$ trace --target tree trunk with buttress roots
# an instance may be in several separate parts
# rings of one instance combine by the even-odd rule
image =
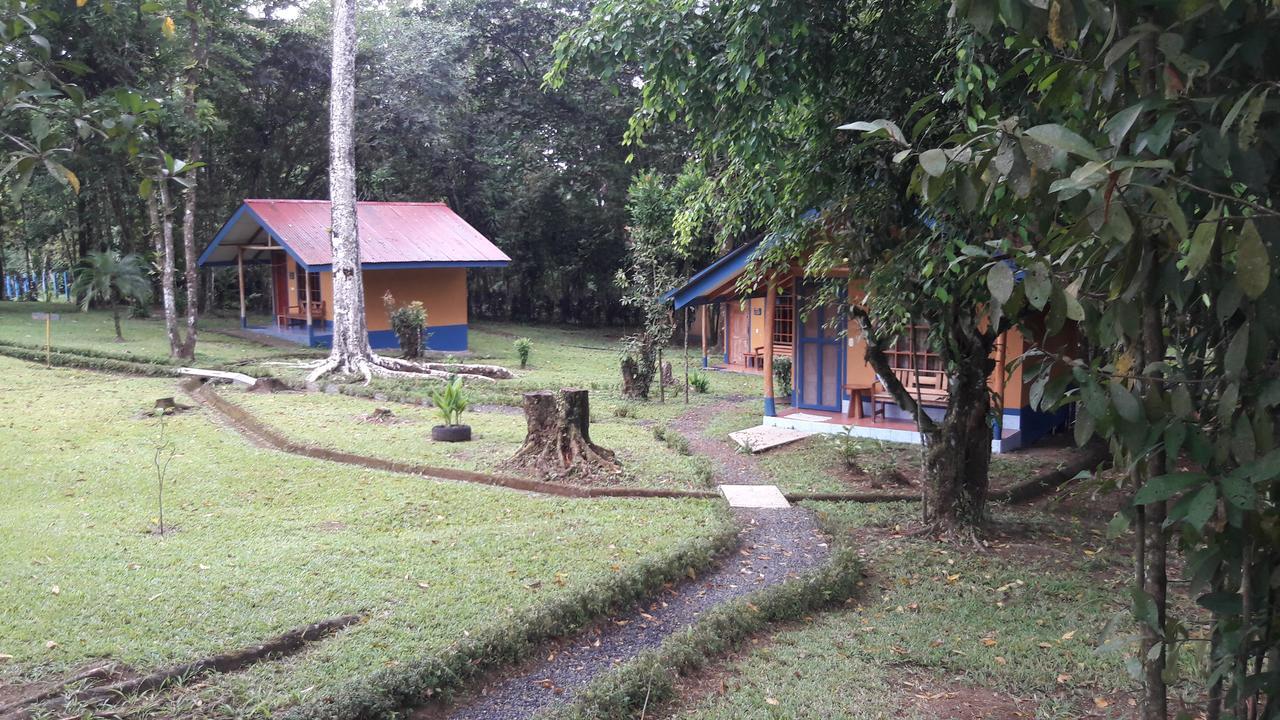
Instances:
[[[548,391],[531,392],[524,395],[524,408],[527,425],[526,437],[520,449],[504,465],[507,469],[531,473],[550,480],[571,479],[587,482],[614,477],[621,473],[622,469],[613,452],[592,442],[590,436],[589,392],[583,389],[563,389],[558,396]]]
[[[992,398],[987,381],[996,365],[991,355],[996,333],[980,329],[974,319],[953,317],[948,320],[950,350],[940,354],[948,370],[948,395],[946,413],[942,420],[933,420],[897,376],[885,352],[885,340],[879,336],[872,320],[864,308],[854,308],[853,312],[861,325],[866,343],[866,358],[898,405],[915,419],[926,446],[924,453],[924,521],[942,534],[971,533],[980,530],[985,519],[991,455],[992,426],[989,417]]]

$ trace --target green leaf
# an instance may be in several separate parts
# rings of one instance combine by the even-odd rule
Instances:
[[[1131,392],[1120,382],[1112,381],[1109,385],[1109,393],[1116,410],[1120,417],[1130,422],[1140,422],[1144,419],[1141,405]]]
[[[1024,275],[1025,288],[1028,301],[1035,309],[1043,309],[1052,293],[1053,285],[1048,270],[1043,263],[1034,263]]]
[[[1245,294],[1253,299],[1259,298],[1266,289],[1270,281],[1270,260],[1265,246],[1253,221],[1249,220],[1244,224],[1237,246],[1236,270],[1237,280]]]
[[[992,265],[987,275],[987,283],[994,299],[1002,305],[1008,301],[1016,284],[1012,270],[1006,262],[999,261]]]
[[[1173,196],[1162,188],[1154,187],[1147,187],[1148,192],[1156,201],[1156,205],[1177,233],[1179,240],[1186,239],[1189,233],[1189,226],[1185,215],[1180,205]]]
[[[1116,512],[1111,520],[1107,525],[1106,532],[1107,539],[1112,540],[1119,537],[1128,530],[1130,523],[1129,518],[1121,512]]]
[[[1119,60],[1127,55],[1134,47],[1148,33],[1145,31],[1139,31],[1118,40],[1108,49],[1103,61],[1103,67],[1108,68]]]
[[[1225,353],[1224,365],[1227,376],[1238,377],[1243,368],[1247,357],[1249,340],[1250,324],[1246,321],[1236,332],[1232,338]]]
[[[1280,475],[1280,448],[1270,452],[1241,470],[1247,471],[1253,482],[1257,483],[1270,481]]]
[[[1075,442],[1078,446],[1082,447],[1093,437],[1095,429],[1095,422],[1093,416],[1084,408],[1078,409],[1076,419],[1073,426],[1073,433]]]
[[[925,151],[921,153],[919,158],[920,164],[924,171],[930,175],[935,177],[943,175],[946,169],[948,160],[945,152],[941,149],[934,148]]]
[[[1155,605],[1150,595],[1141,588],[1136,586],[1130,588],[1133,614],[1136,620],[1158,631],[1161,630]]]
[[[1033,139],[1050,146],[1092,160],[1102,160],[1101,156],[1091,143],[1075,132],[1061,125],[1055,124],[1045,124],[1030,128],[1024,132]]]
[[[1231,441],[1232,453],[1238,462],[1243,465],[1252,462],[1256,457],[1256,440],[1252,424],[1247,413],[1241,413],[1235,422]]]
[[[1238,470],[1219,479],[1224,500],[1240,510],[1252,510],[1256,505],[1258,496],[1253,486],[1246,478],[1242,471]]]
[[[1202,270],[1208,259],[1217,233],[1219,215],[1221,208],[1216,206],[1207,213],[1205,217],[1197,226],[1192,237],[1186,259],[1187,274],[1188,279],[1195,277]]]
[[[1198,490],[1180,499],[1170,510],[1164,525],[1168,528],[1180,520],[1199,531],[1213,514],[1217,506],[1217,488],[1212,484],[1208,484]]]
[[[839,126],[837,130],[854,131],[860,131],[870,133],[881,131],[885,132],[892,140],[904,146],[909,145],[902,131],[893,121],[885,119],[878,119],[874,121],[858,121]]]
[[[1166,500],[1186,490],[1209,481],[1209,476],[1204,473],[1196,472],[1177,472],[1154,477],[1148,480],[1135,494],[1133,502],[1136,505],[1145,505]]]

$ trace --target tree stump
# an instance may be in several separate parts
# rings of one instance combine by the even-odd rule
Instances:
[[[531,473],[548,480],[570,479],[583,482],[591,482],[619,475],[622,470],[612,451],[596,445],[590,440],[589,426],[590,420],[588,391],[580,389],[564,389],[558,397],[549,391],[524,393],[524,408],[527,426],[526,437],[520,449],[502,466],[507,469]]]
[[[661,381],[663,385],[668,387],[675,386],[676,382],[672,363],[669,360],[663,363],[661,370]]]

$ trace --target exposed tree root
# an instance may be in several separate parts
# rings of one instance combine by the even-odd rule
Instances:
[[[375,377],[405,379],[419,379],[428,378],[446,380],[456,376],[467,380],[489,382],[514,377],[510,371],[500,366],[479,364],[443,363],[420,363],[371,354],[367,357],[360,357],[343,360],[332,355],[324,360],[300,363],[293,366],[311,370],[306,382],[315,382],[326,374],[335,373],[362,376],[366,385]]]
[[[612,451],[595,444],[590,440],[588,391],[579,389],[564,389],[558,398],[551,392],[534,392],[524,394],[524,405],[527,423],[527,433],[523,446],[502,466],[508,469],[531,473],[548,480],[571,480],[586,482],[602,479],[616,479],[624,471]]]

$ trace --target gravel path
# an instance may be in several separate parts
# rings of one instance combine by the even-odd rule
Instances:
[[[549,705],[568,702],[595,677],[661,643],[667,637],[691,624],[708,609],[800,575],[825,561],[830,551],[811,513],[798,507],[785,510],[734,510],[741,529],[737,553],[723,559],[713,572],[695,579],[686,580],[647,600],[593,625],[575,637],[551,643],[537,659],[483,686],[462,701],[446,716],[452,720],[513,720],[527,718]],[[729,401],[691,409],[671,424],[688,439],[692,453],[713,459],[717,484],[760,484],[763,480],[753,456],[737,452],[730,442],[706,437],[703,430],[717,414],[737,408]]]
[[[577,636],[551,644],[537,660],[487,684],[455,707],[447,716],[453,720],[513,720],[527,718],[549,705],[566,702],[598,675],[661,643],[665,638],[691,624],[708,609],[798,575],[824,562],[830,552],[810,511],[794,508],[786,510],[735,510],[741,527],[738,553],[725,558],[711,574],[684,581],[649,599],[588,628]]]

